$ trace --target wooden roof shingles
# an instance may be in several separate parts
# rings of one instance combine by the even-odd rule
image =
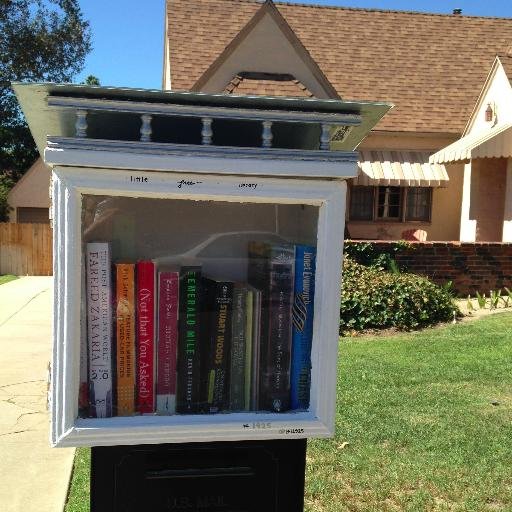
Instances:
[[[505,53],[512,42],[512,19],[349,8],[283,3],[276,2],[276,6],[342,98],[346,100],[379,100],[395,103],[395,108],[375,127],[380,130],[420,132],[462,133],[496,55]],[[261,7],[262,3],[254,0],[167,0],[170,60],[172,89],[189,89]]]

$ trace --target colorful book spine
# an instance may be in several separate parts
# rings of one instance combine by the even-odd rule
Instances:
[[[111,277],[111,260],[110,247],[108,243],[87,243],[86,255],[87,303],[87,332],[89,359],[89,413],[91,417],[102,418],[112,416],[112,390],[113,385],[112,370],[112,300]]]
[[[117,372],[117,415],[122,416],[132,415],[135,411],[135,387],[136,383],[135,374],[135,264],[119,263],[116,266],[116,336],[117,342],[116,346]]]
[[[207,354],[204,358],[204,363],[203,373],[206,377],[206,412],[215,413],[227,409],[229,405],[229,380],[230,356],[232,329],[233,282],[217,281],[209,279],[204,279],[204,284],[207,289],[205,294],[208,298],[208,302],[205,306],[210,313]]]
[[[291,409],[309,409],[311,377],[311,353],[313,329],[315,282],[316,254],[316,248],[308,246],[297,245],[295,251],[295,273],[293,315],[291,376]]]
[[[158,277],[159,298],[158,315],[157,383],[156,396],[156,409],[158,414],[174,414],[176,410],[176,382],[177,376],[176,369],[177,359],[178,325],[179,283],[179,272],[159,272]]]
[[[231,357],[229,379],[230,384],[229,401],[229,409],[232,411],[241,411],[245,409],[246,399],[246,381],[247,355],[246,351],[247,343],[247,297],[248,291],[246,286],[237,283],[234,288],[233,295],[232,331],[231,340]]]
[[[142,414],[154,413],[155,409],[155,328],[155,264],[150,261],[139,261],[137,265],[137,343],[137,411]]]
[[[201,361],[200,326],[202,313],[201,308],[201,266],[183,266],[180,271],[178,338],[177,386],[176,413],[187,414],[198,412],[201,406]]]

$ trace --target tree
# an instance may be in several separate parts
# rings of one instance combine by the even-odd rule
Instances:
[[[40,81],[69,82],[83,67],[86,55],[91,49],[89,23],[84,19],[77,0],[0,0],[0,173],[2,190],[8,189],[8,183],[15,182],[30,166],[38,156],[37,150],[12,90],[10,82],[19,81],[35,82]],[[6,206],[1,203],[6,193],[0,193],[0,221],[5,219]]]
[[[85,85],[94,86],[101,86],[100,81],[97,77],[93,75],[89,75],[82,83]]]

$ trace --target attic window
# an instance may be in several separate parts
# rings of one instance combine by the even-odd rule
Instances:
[[[236,74],[225,87],[224,92],[228,94],[245,95],[277,96],[298,97],[305,97],[309,98],[313,97],[313,93],[303,84],[290,74],[244,71]]]

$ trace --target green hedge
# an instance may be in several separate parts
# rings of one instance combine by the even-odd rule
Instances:
[[[388,272],[376,267],[366,267],[354,261],[349,257],[345,257],[343,268],[343,278],[341,298],[340,321],[340,332],[365,329],[394,327],[405,330],[428,326],[439,322],[451,320],[458,310],[453,300],[449,287],[440,287],[424,277],[406,273]]]

